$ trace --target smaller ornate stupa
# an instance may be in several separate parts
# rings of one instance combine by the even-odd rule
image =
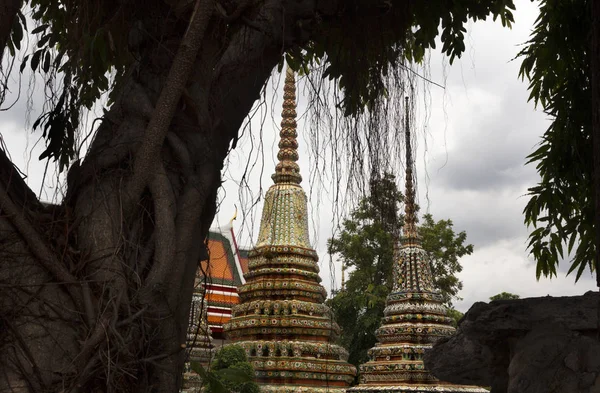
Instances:
[[[437,380],[424,366],[423,355],[438,339],[451,335],[455,330],[445,308],[439,291],[435,288],[428,254],[423,248],[416,224],[417,220],[416,214],[415,193],[413,182],[413,164],[407,110],[406,121],[406,167],[405,222],[400,246],[395,250],[394,287],[387,299],[381,326],[376,332],[378,343],[368,353],[371,360],[360,366],[360,384],[348,390],[348,392],[363,393],[390,392],[405,393],[448,392],[483,393],[488,391],[478,387],[451,384]]]
[[[183,377],[183,386],[182,393],[199,393],[201,390],[202,380],[198,374],[191,369],[191,362],[197,362],[206,369],[210,364],[215,349],[212,341],[211,332],[207,322],[207,306],[203,294],[198,290],[194,292],[190,311],[186,345],[188,349],[188,362],[186,362]]]

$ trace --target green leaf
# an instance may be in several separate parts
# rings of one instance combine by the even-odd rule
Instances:
[[[41,33],[39,32],[45,31],[45,29],[50,25],[46,24],[42,24],[34,29],[31,33],[34,34]]]
[[[43,50],[40,49],[40,50],[35,51],[31,59],[30,66],[31,64],[31,69],[34,71],[36,71],[37,67],[38,67],[41,55]]]
[[[12,37],[12,41],[14,45],[14,47],[18,50],[21,48],[20,43],[23,38],[23,29],[21,25],[20,20],[19,18],[16,18],[14,24],[13,23]]]
[[[50,51],[46,51],[43,66],[43,70],[46,74],[49,70],[51,65],[51,60]]]
[[[26,68],[28,57],[29,59],[29,55],[26,55],[23,59],[20,66],[20,73],[23,73],[25,66]]]

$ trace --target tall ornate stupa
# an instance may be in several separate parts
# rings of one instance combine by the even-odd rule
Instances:
[[[376,332],[378,343],[368,353],[371,360],[360,366],[360,384],[348,390],[349,393],[359,393],[394,392],[398,393],[455,392],[483,393],[488,391],[478,387],[449,384],[438,380],[424,368],[423,357],[424,351],[430,348],[438,339],[451,335],[455,330],[443,304],[441,296],[434,286],[430,262],[427,253],[423,248],[417,229],[413,165],[408,117],[407,110],[406,121],[406,164],[405,221],[400,245],[395,253],[397,262],[394,268],[394,287],[387,299],[381,326]]]
[[[272,177],[274,183],[266,193],[259,236],[256,246],[249,254],[249,272],[245,275],[246,283],[239,288],[240,304],[233,307],[231,320],[223,327],[228,341],[243,347],[254,366],[257,380],[263,393],[307,393],[344,392],[354,378],[356,371],[355,367],[346,362],[349,353],[334,342],[339,333],[339,326],[333,321],[330,309],[324,303],[326,292],[320,281],[317,255],[309,241],[306,195],[300,185],[302,178],[299,172],[297,146],[295,81],[293,72],[288,68],[285,79],[284,98],[278,157],[279,162]]]

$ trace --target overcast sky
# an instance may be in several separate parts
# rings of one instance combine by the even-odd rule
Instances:
[[[499,23],[485,22],[471,23],[468,30],[467,53],[450,67],[436,51],[431,54],[431,79],[443,85],[445,89],[430,87],[431,101],[428,118],[421,118],[415,131],[419,141],[417,148],[418,193],[422,210],[431,212],[436,219],[452,219],[456,231],[465,230],[475,249],[473,254],[462,259],[463,271],[460,275],[465,289],[459,294],[464,299],[455,305],[464,312],[476,301],[486,301],[490,296],[503,291],[515,293],[523,297],[552,295],[556,296],[581,294],[595,288],[594,278],[587,271],[576,285],[573,276],[565,276],[568,266],[567,262],[560,266],[559,277],[552,279],[535,280],[535,264],[526,251],[527,229],[524,225],[522,211],[528,200],[525,192],[538,181],[534,166],[524,166],[525,158],[533,149],[548,125],[547,117],[527,102],[526,84],[517,79],[519,60],[510,62],[528,37],[537,13],[536,3],[525,0],[516,0],[515,24],[512,30],[503,29]],[[222,225],[228,222],[237,206],[241,210],[234,225],[241,243],[250,246],[257,235],[263,199],[258,200],[272,183],[270,176],[274,170],[278,124],[280,120],[280,101],[269,97],[229,160],[215,225]],[[332,198],[327,187],[317,186],[308,181],[310,171],[315,165],[314,158],[307,149],[306,125],[303,117],[299,122],[300,161],[303,184],[309,195],[311,239],[321,258],[321,275],[327,290],[340,286],[340,265],[326,254],[325,242],[332,234],[337,221],[333,214]],[[36,160],[42,149],[33,147],[40,135],[32,135],[26,130],[25,113],[28,106],[27,100],[23,96],[9,112],[0,112],[0,133],[15,162],[28,176],[28,182],[34,191],[39,192],[45,165]],[[52,198],[53,177],[48,176],[42,197],[47,200]],[[281,82],[276,78],[266,91],[276,90],[281,97]],[[298,98],[301,113],[307,99],[301,94]],[[245,172],[247,183],[240,193],[239,185]],[[265,126],[259,131],[260,112]],[[24,91],[29,88],[24,81]]]

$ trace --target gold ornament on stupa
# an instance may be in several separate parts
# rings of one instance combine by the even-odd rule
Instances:
[[[483,393],[488,391],[478,387],[451,384],[437,380],[424,366],[423,355],[438,339],[452,335],[455,331],[439,291],[435,287],[428,253],[423,249],[417,226],[413,165],[409,123],[409,114],[407,108],[405,129],[406,149],[405,221],[401,243],[395,251],[394,280],[393,290],[387,298],[381,325],[376,331],[378,343],[368,351],[370,361],[360,366],[360,384],[348,390],[348,393],[373,393],[384,392],[407,393],[449,392],[464,393]],[[408,97],[405,103],[408,109]]]
[[[258,241],[255,248],[249,252],[249,272],[245,275],[246,283],[239,288],[240,304],[233,307],[232,318],[224,328],[229,343],[243,346],[255,369],[256,379],[263,393],[343,393],[354,378],[357,369],[347,362],[348,352],[334,343],[339,333],[339,326],[333,321],[330,309],[324,304],[326,292],[320,281],[317,254],[310,244],[309,239],[306,195],[300,185],[302,179],[297,162],[298,158],[296,120],[295,82],[294,73],[288,68],[285,79],[283,108],[278,157],[279,162],[272,177],[274,183],[266,193]]]

